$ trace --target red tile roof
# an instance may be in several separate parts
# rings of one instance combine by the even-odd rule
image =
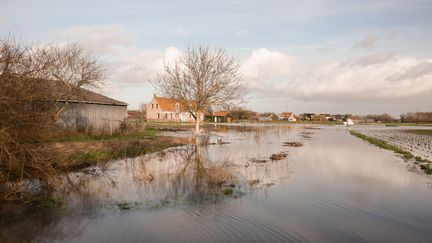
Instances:
[[[128,116],[137,116],[139,112],[140,111],[134,110],[128,110],[127,113]]]
[[[222,117],[229,115],[229,111],[217,111],[213,113],[213,116],[217,116]]]
[[[175,108],[176,103],[178,103],[180,104],[180,102],[178,102],[178,100],[172,98],[158,97],[154,97],[159,105],[160,109],[164,110],[165,111],[176,111],[176,106]]]
[[[290,112],[282,112],[280,116],[281,117],[289,117],[294,113]]]

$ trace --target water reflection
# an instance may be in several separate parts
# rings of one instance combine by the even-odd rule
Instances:
[[[227,198],[237,198],[254,188],[261,188],[275,184],[278,180],[288,177],[290,172],[288,158],[275,161],[270,160],[271,150],[262,129],[246,131],[240,128],[236,136],[232,136],[232,131],[223,130],[198,137],[195,145],[170,149],[157,153],[120,161],[113,163],[103,171],[98,170],[90,174],[80,173],[68,176],[73,185],[79,185],[81,190],[68,190],[68,196],[70,203],[75,205],[93,203],[102,206],[114,206],[140,208],[156,208],[175,205],[203,203],[214,203]],[[251,157],[263,157],[267,160],[263,163],[254,163],[250,162]],[[256,146],[264,146],[258,154],[253,154],[256,150]],[[248,140],[251,136],[254,140]],[[224,142],[220,143],[221,137]],[[274,136],[279,136],[275,132]]]
[[[196,144],[130,159],[113,162],[106,167],[69,175],[69,180],[63,188],[69,208],[48,211],[22,212],[22,217],[0,222],[0,239],[13,242],[22,241],[115,242],[298,242],[358,242],[362,241],[399,242],[415,241],[426,242],[432,237],[429,227],[432,223],[432,196],[427,177],[410,172],[403,161],[390,152],[381,150],[348,134],[343,127],[330,127],[315,129],[299,126],[218,127],[208,129],[206,135],[196,138]],[[279,160],[270,160],[271,156],[282,152],[288,156]],[[297,147],[283,146],[295,142],[303,144]],[[185,136],[187,132],[172,134],[178,136]]]

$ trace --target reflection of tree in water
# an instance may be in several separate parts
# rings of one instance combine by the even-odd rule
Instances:
[[[229,171],[224,168],[224,164],[218,165],[214,164],[209,160],[206,146],[197,145],[193,145],[164,154],[165,158],[163,163],[171,168],[159,168],[161,162],[146,161],[142,160],[137,163],[133,172],[134,184],[140,193],[145,191],[144,201],[153,206],[159,202],[174,204],[214,202],[224,198],[224,187],[231,187],[234,182],[233,177]],[[154,178],[150,181],[141,180],[143,177]]]
[[[82,234],[91,218],[98,216],[111,211],[122,213],[126,210],[148,210],[169,206],[214,203],[218,203],[230,198],[235,198],[255,188],[264,188],[289,175],[288,160],[284,160],[260,164],[248,163],[247,155],[253,154],[257,147],[254,138],[258,132],[260,136],[279,136],[279,130],[265,132],[259,131],[240,131],[247,139],[232,144],[209,146],[211,137],[204,136],[197,140],[197,144],[184,147],[169,149],[158,153],[150,154],[133,159],[122,160],[110,164],[102,170],[97,168],[86,173],[78,173],[70,176],[70,186],[63,189],[67,195],[65,199],[68,203],[68,209],[43,213],[39,209],[37,217],[24,213],[22,219],[7,222],[0,219],[0,239],[13,242],[25,242],[43,239],[48,241],[56,239],[65,239]],[[248,147],[241,147],[250,142],[254,146]],[[222,156],[214,155],[222,152]],[[268,151],[268,157],[273,152]]]
[[[236,157],[231,159],[229,154],[220,161],[215,160],[209,156],[208,149],[209,147],[202,144],[187,147],[183,149],[165,153],[163,162],[154,163],[155,159],[138,163],[133,171],[134,178],[142,178],[142,174],[147,175],[151,174],[152,181],[143,183],[142,180],[134,180],[136,188],[140,188],[137,192],[144,192],[145,196],[140,201],[153,203],[161,201],[165,204],[177,204],[192,203],[215,202],[231,196],[236,197],[246,191],[248,187],[263,187],[271,185],[275,183],[280,179],[288,177],[289,173],[288,160],[285,160],[273,162],[269,161],[265,164],[255,164],[247,162],[247,158],[239,159]],[[161,163],[166,166],[160,167]]]

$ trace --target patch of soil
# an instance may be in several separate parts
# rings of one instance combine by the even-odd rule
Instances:
[[[317,130],[322,129],[318,127],[305,126],[304,129]]]
[[[303,146],[303,143],[299,142],[284,142],[283,146],[294,147],[299,147]]]
[[[268,159],[260,158],[252,158],[247,161],[249,162],[261,164],[269,162],[269,161]]]
[[[285,152],[278,152],[280,153],[276,153],[270,156],[270,160],[273,161],[282,160],[287,158],[288,154]]]

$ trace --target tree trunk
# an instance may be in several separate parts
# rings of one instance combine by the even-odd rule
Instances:
[[[195,120],[196,118],[195,127],[195,134],[199,134],[200,130],[200,114],[198,111],[196,114]]]

